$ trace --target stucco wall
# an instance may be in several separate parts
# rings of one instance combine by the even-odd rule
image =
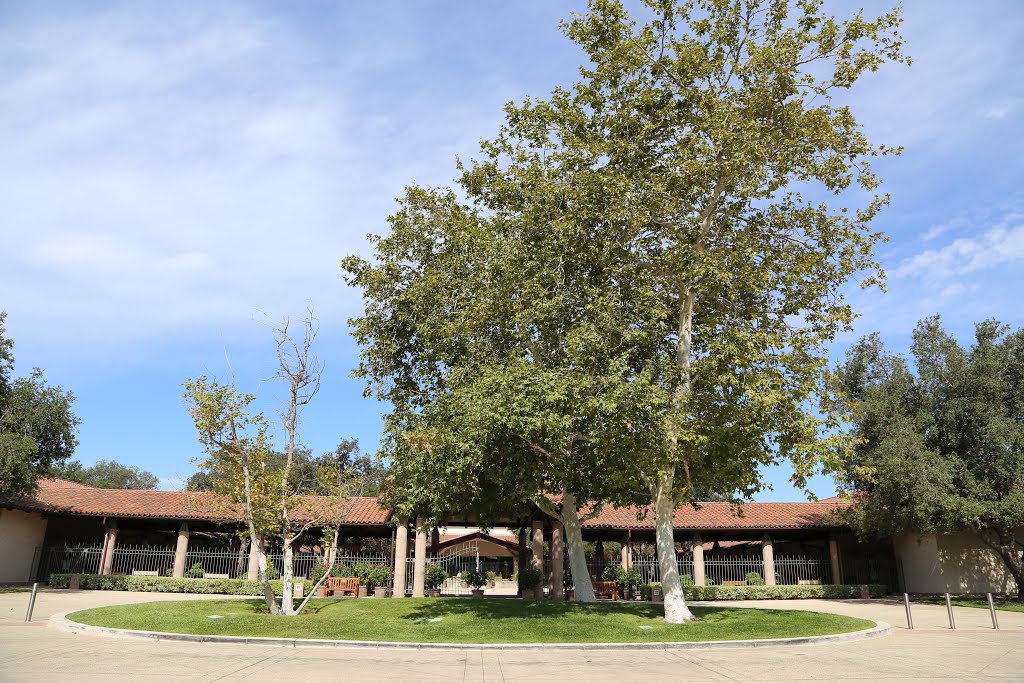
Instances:
[[[43,543],[48,521],[39,514],[0,508],[0,583],[22,583],[30,581],[33,560],[36,547]]]
[[[969,532],[958,532],[949,534],[907,535],[894,538],[894,550],[898,561],[902,566],[902,576],[906,591],[916,593],[1016,593],[1016,585],[997,553],[985,545],[974,535]]]

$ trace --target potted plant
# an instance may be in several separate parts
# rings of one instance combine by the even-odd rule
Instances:
[[[310,580],[315,587],[318,583],[328,572],[328,567],[322,562],[313,566],[310,572]],[[318,586],[315,593],[317,597],[327,597],[327,583],[325,582]]]
[[[614,581],[617,585],[620,596],[624,596],[626,583],[626,571],[619,565],[610,565],[605,567],[602,573],[602,581]]]
[[[373,597],[378,598],[383,598],[387,596],[388,588],[391,582],[392,574],[392,569],[386,564],[382,563],[378,565],[368,565],[366,582],[369,589],[373,589]]]
[[[471,594],[473,598],[483,598],[484,593],[483,588],[489,582],[486,574],[474,568],[470,570],[463,575],[464,582],[472,588]]]
[[[487,578],[487,588],[495,588],[497,576],[495,572],[491,571],[487,571],[485,574]]]
[[[643,578],[640,572],[635,568],[631,567],[624,573],[624,581],[625,587],[628,592],[627,600],[635,600],[640,597],[639,588],[643,582]]]
[[[519,570],[517,577],[517,582],[524,596],[528,595],[540,584],[541,578],[540,571],[531,565],[526,565]]]
[[[436,562],[432,562],[426,566],[424,578],[427,597],[440,597],[440,586],[448,579],[448,574],[440,564]]]

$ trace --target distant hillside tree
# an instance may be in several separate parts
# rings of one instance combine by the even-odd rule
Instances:
[[[98,488],[113,489],[155,490],[160,483],[157,476],[150,472],[137,467],[124,465],[113,460],[101,460],[91,467],[84,467],[80,461],[69,461],[52,468],[51,472],[52,476],[81,483]]]
[[[912,364],[899,355],[888,353],[877,334],[865,337],[848,352],[845,363],[839,368],[838,380],[861,440],[846,471],[846,487],[858,494],[848,519],[862,535],[883,537],[903,532],[928,533],[968,529],[1000,556],[1017,584],[1018,594],[1024,595],[1024,568],[1022,562],[1024,519],[1024,330],[1013,331],[992,319],[977,324],[974,345],[965,349],[943,329],[937,316],[921,321],[913,333]]]
[[[0,311],[0,498],[31,494],[36,490],[38,478],[70,457],[78,443],[75,434],[80,421],[71,411],[74,395],[58,386],[50,386],[45,382],[42,370],[35,368],[28,377],[13,378],[14,362],[13,341],[7,337],[4,325],[6,314]]]

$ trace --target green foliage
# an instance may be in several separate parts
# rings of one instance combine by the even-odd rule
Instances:
[[[149,592],[192,593],[263,596],[262,584],[258,581],[234,579],[178,578],[144,576],[80,574],[80,588],[91,590],[111,590]],[[51,574],[49,581],[50,586],[56,588],[67,588],[72,574]],[[279,596],[283,587],[281,581],[271,581],[271,588]],[[304,584],[301,580],[296,584]]]
[[[313,566],[310,572],[310,580],[314,586],[316,585],[324,575],[328,573],[328,567],[322,562]],[[332,569],[332,577],[333,575],[333,566]]]
[[[52,476],[85,484],[93,487],[109,489],[154,490],[159,485],[159,479],[152,473],[135,466],[127,466],[112,460],[99,460],[96,464],[90,467],[85,467],[78,461],[69,461],[52,468]]]
[[[46,383],[42,370],[35,368],[28,377],[12,378],[14,368],[13,341],[6,337],[5,322],[6,314],[0,311],[0,497],[13,497],[35,493],[38,478],[47,475],[51,470],[70,457],[78,443],[75,436],[80,420],[71,411],[74,395],[58,386],[51,386]]]
[[[474,589],[480,589],[487,585],[489,579],[488,578],[486,573],[480,571],[475,568],[471,568],[471,569],[463,573],[462,576],[463,581],[469,586]]]
[[[266,573],[268,580],[275,580],[280,579],[281,573],[277,566],[272,563],[268,563]]]
[[[684,592],[688,600],[764,600],[787,599],[854,599],[860,597],[860,585],[748,585],[746,586],[684,586]],[[871,597],[881,597],[887,593],[887,586],[871,584],[869,588]]]
[[[685,587],[694,585],[692,575],[688,574],[684,574],[680,576],[681,585]]]
[[[201,563],[195,563],[187,569],[184,573],[184,578],[202,578],[204,575],[204,569]]]
[[[424,579],[425,587],[432,590],[437,589],[447,580],[448,574],[440,563],[432,562],[426,565]]]
[[[764,579],[760,573],[756,572],[750,572],[746,574],[746,579],[747,585],[756,586],[765,585]]]
[[[526,592],[534,589],[539,585],[542,579],[540,571],[531,565],[521,566],[516,578],[519,588]]]
[[[998,553],[1020,589],[1024,592],[1024,566],[1022,560],[1024,513],[1024,330],[1013,331],[992,319],[977,324],[973,346],[966,349],[942,329],[938,316],[921,321],[913,332],[912,362],[887,352],[877,334],[866,337],[849,350],[845,363],[837,369],[836,384],[853,416],[859,443],[847,464],[844,481],[856,504],[843,516],[861,535],[886,537],[901,532],[923,533],[969,529]]]
[[[358,575],[353,568],[343,563],[336,563],[331,569],[331,576],[337,578],[358,578]]]

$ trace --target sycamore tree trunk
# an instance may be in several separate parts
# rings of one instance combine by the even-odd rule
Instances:
[[[268,563],[266,552],[263,543],[263,539],[257,534],[253,528],[250,528],[250,541],[255,548],[257,562],[258,578],[262,585],[266,604],[271,614],[277,615],[281,615],[281,609],[277,602],[274,592],[270,585],[267,569]]]
[[[675,548],[673,521],[673,516],[675,505],[673,493],[673,473],[661,473],[653,483],[652,497],[655,504],[656,544],[664,602],[665,618],[666,623],[680,624],[694,619],[693,615],[687,607],[679,576]]]
[[[282,536],[283,546],[283,566],[281,575],[282,581],[281,612],[287,616],[291,616],[295,614],[294,607],[294,573],[293,569],[294,549],[292,543],[294,539],[290,531],[286,531]]]
[[[575,498],[571,493],[565,492],[563,496],[562,513],[562,519],[572,578],[574,583],[574,594],[577,602],[590,603],[596,601],[590,576],[586,561],[581,525]]]

